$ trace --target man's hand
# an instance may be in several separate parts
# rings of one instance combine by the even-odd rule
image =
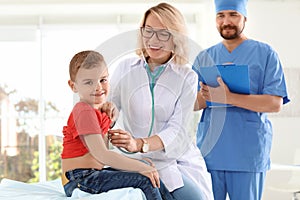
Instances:
[[[211,87],[201,82],[200,83],[201,88],[200,91],[201,96],[207,101],[209,101],[219,103],[228,104],[229,102],[229,98],[231,93],[227,86],[219,76],[217,79],[219,86],[217,87]]]

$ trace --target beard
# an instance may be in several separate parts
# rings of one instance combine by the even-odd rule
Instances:
[[[237,26],[225,25],[221,27],[220,28],[220,33],[221,37],[225,39],[226,40],[231,40],[235,39],[239,37],[243,30],[242,28],[242,30],[238,30]],[[223,31],[227,31],[228,30],[234,30],[234,33],[232,34],[224,34]]]

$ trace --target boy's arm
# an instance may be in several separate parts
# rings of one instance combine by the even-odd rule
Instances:
[[[135,159],[129,158],[121,154],[111,151],[107,149],[101,134],[90,134],[86,135],[82,135],[81,137],[83,140],[92,156],[101,163],[103,164],[119,170],[132,171],[137,172],[147,177],[151,180],[152,185],[155,187],[160,187],[159,175],[158,174],[157,170],[151,166],[145,164]]]
[[[107,149],[109,149],[109,145],[108,134],[106,134],[103,136],[103,140],[105,145]]]

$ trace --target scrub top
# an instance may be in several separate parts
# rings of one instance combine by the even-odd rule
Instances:
[[[272,139],[272,125],[268,118],[266,113],[256,112],[236,107],[230,107],[210,108],[206,107],[203,111],[198,127],[197,136],[197,145],[200,149],[204,157],[209,170],[223,170],[234,171],[257,172],[263,172],[270,168],[270,154]],[[276,52],[267,44],[250,39],[246,40],[230,53],[221,42],[203,51],[197,56],[193,65],[193,69],[197,72],[200,81],[199,67],[204,67],[232,63],[238,65],[248,65],[250,85],[250,94],[265,94],[281,96],[284,104],[289,102],[284,75],[280,61]],[[198,83],[198,90],[201,88]]]

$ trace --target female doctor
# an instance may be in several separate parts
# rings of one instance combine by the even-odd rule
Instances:
[[[126,59],[121,62],[112,75],[111,80],[111,100],[119,110],[123,120],[124,129],[110,130],[111,143],[130,156],[142,158],[150,158],[156,167],[162,180],[175,199],[201,200],[208,200],[213,199],[211,181],[203,157],[193,141],[193,137],[188,131],[188,127],[192,114],[197,91],[197,77],[193,70],[186,65],[188,56],[186,44],[186,28],[183,16],[177,9],[165,2],[146,10],[141,23],[138,39],[138,48],[136,52],[138,56]]]

